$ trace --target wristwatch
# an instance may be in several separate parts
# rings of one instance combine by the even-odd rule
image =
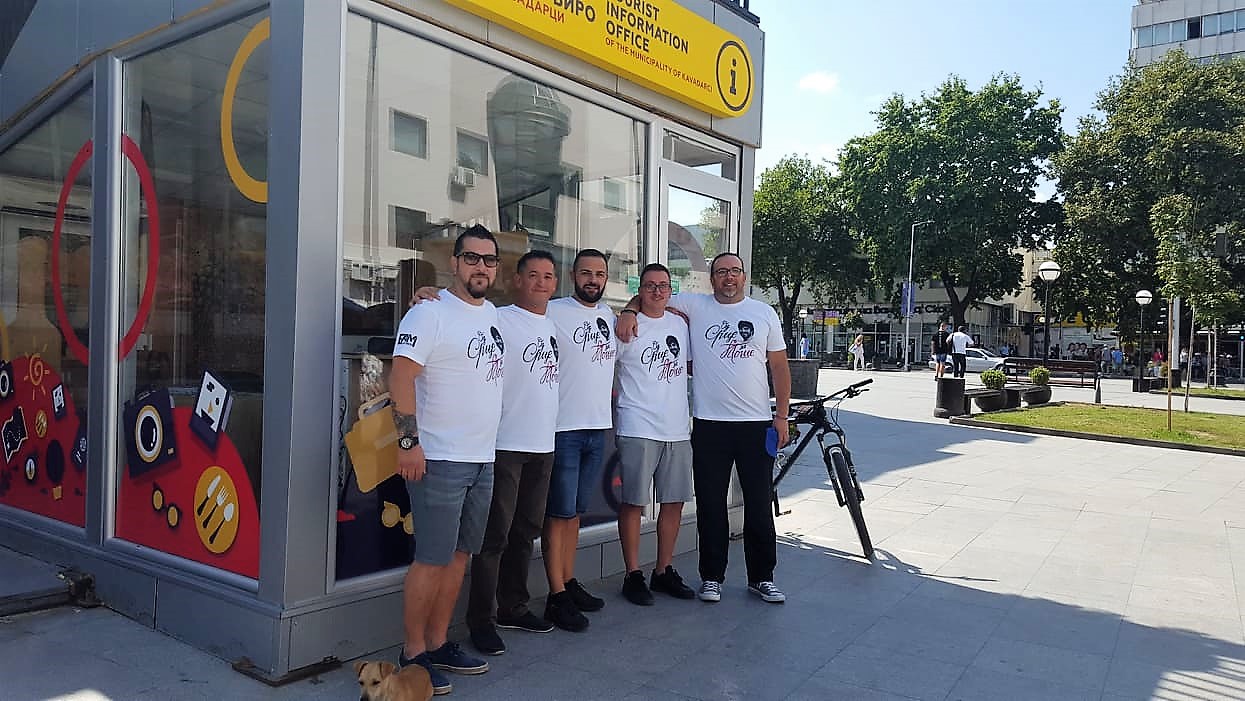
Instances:
[[[402,450],[411,450],[419,444],[419,437],[416,435],[407,434],[402,436],[398,439],[398,447]]]

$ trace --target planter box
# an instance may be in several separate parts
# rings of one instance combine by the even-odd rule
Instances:
[[[1048,385],[1035,386],[1024,393],[1024,401],[1029,405],[1042,404],[1050,401],[1052,394],[1051,387]]]
[[[1008,392],[1001,389],[995,393],[975,396],[974,401],[982,412],[988,412],[997,411],[1008,408]]]

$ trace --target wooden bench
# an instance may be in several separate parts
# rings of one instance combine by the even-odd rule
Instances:
[[[1009,357],[1004,360],[1003,371],[1013,382],[1029,383],[1028,372],[1036,367],[1042,366],[1051,371],[1050,384],[1072,384],[1072,378],[1057,378],[1056,373],[1077,374],[1076,386],[1085,387],[1087,376],[1093,387],[1099,378],[1098,364],[1094,361],[1087,361],[1013,357]]]

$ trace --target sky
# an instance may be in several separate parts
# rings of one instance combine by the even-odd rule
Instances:
[[[910,100],[936,89],[951,73],[961,76],[975,90],[999,71],[1018,75],[1027,88],[1041,88],[1045,99],[1057,98],[1064,107],[1064,131],[1075,132],[1078,118],[1091,112],[1096,98],[1111,77],[1121,73],[1127,61],[1131,37],[1130,12],[1135,0],[800,0],[750,0],[750,7],[766,36],[764,73],[762,146],[757,156],[757,175],[786,155],[801,154],[816,160],[833,159],[839,148],[850,139],[876,130],[873,112],[889,95],[900,93]]]

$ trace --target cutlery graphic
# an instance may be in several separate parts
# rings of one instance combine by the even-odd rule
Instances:
[[[209,544],[213,544],[224,523],[232,521],[235,511],[235,504],[232,502],[226,505],[223,514],[223,518],[211,535],[209,539]]]
[[[202,522],[202,527],[206,529],[210,521],[220,506],[222,506],[229,497],[229,490],[222,488],[218,494],[214,505]]]
[[[221,475],[218,475],[212,479],[207,490],[204,498],[198,506],[196,510],[196,515],[201,515],[221,479]]]

